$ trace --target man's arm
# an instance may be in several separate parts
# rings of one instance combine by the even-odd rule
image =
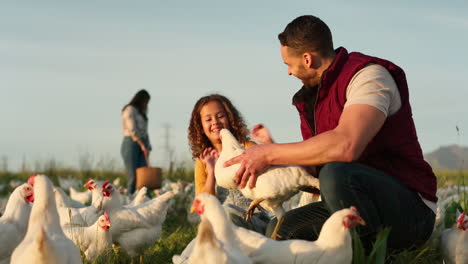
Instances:
[[[253,146],[247,150],[241,155],[226,162],[225,167],[239,162],[242,165],[235,175],[240,188],[244,188],[250,177],[253,177],[250,187],[255,187],[256,177],[270,165],[280,165],[284,164],[293,165],[318,165],[334,161],[350,162],[358,159],[365,148],[372,139],[378,132],[385,121],[386,116],[383,112],[372,106],[363,104],[355,104],[344,108],[337,127],[334,129],[313,137],[302,142],[283,144],[270,144]]]

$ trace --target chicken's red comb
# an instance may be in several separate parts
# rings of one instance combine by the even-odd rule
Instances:
[[[464,219],[466,215],[465,211],[464,213],[463,211],[459,217],[458,216],[457,223],[457,227],[462,230],[465,231],[466,229],[467,228],[463,225]]]
[[[354,206],[350,206],[350,208],[349,209],[353,211],[358,215],[360,215],[356,207]]]
[[[28,183],[33,186],[34,186],[34,179],[36,175],[37,177],[37,174],[35,173],[33,174],[28,178],[27,183]]]
[[[107,185],[108,186],[110,182],[107,180],[103,183],[102,189],[104,190],[107,189]]]
[[[86,186],[89,190],[93,190],[94,189],[91,185],[90,187],[91,182],[95,182],[94,181],[92,178],[88,178],[88,179],[84,185],[85,188]]]

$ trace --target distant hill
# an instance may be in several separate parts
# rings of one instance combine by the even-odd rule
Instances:
[[[449,146],[442,146],[430,153],[424,155],[426,161],[432,165],[433,169],[444,169],[453,170],[468,169],[468,147],[466,147],[455,145],[451,145]]]

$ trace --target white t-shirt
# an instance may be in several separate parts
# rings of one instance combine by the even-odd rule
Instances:
[[[129,104],[121,113],[122,121],[123,132],[123,136],[127,136],[132,137],[133,141],[137,141],[139,139],[143,141],[148,138],[148,122],[144,118],[138,111],[136,108]],[[151,146],[146,146],[149,147]]]
[[[387,69],[380,65],[376,64],[369,64],[354,75],[347,88],[345,108],[350,105],[357,104],[366,104],[375,107],[384,113],[386,117],[390,116],[397,112],[401,107],[401,97],[395,81]],[[420,195],[424,203],[436,214],[437,204],[425,199]]]
[[[365,67],[356,73],[351,80],[347,88],[346,98],[347,100],[344,107],[355,104],[367,104],[375,107],[383,112],[386,117],[394,114],[401,108],[401,98],[396,84],[390,73],[382,66],[377,64],[372,64]]]

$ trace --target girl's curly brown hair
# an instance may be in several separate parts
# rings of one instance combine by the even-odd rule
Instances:
[[[203,106],[212,101],[218,101],[223,107],[227,115],[228,121],[229,121],[230,131],[241,144],[245,144],[249,140],[247,127],[240,113],[233,105],[229,99],[222,95],[218,94],[210,94],[210,95],[202,97],[197,101],[193,109],[188,129],[188,139],[192,154],[192,158],[197,159],[204,149],[213,146],[205,134],[204,135],[200,114],[200,112]]]

